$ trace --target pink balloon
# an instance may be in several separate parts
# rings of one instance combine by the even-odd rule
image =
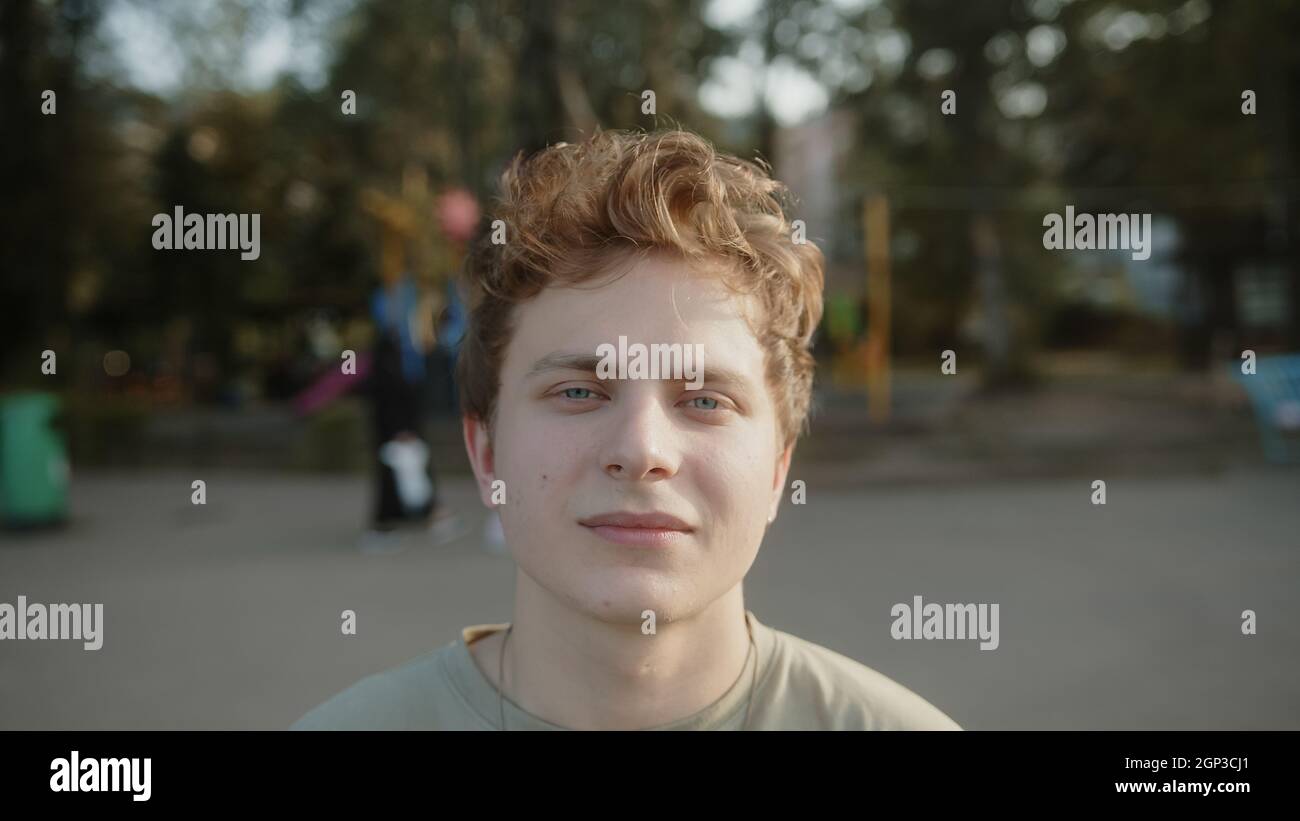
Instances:
[[[474,196],[464,189],[451,189],[437,198],[436,213],[441,230],[452,242],[465,243],[469,241],[480,218],[479,208]]]

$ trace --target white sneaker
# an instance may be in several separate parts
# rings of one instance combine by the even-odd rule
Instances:
[[[463,536],[468,530],[462,518],[457,513],[448,513],[441,516],[435,517],[429,526],[428,530],[432,541],[434,545],[443,545],[456,540]]]

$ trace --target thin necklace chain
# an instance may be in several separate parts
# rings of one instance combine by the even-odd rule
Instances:
[[[505,648],[513,628],[513,622],[507,628],[500,649],[498,671],[498,682],[499,730],[506,730],[504,706],[504,668]],[[749,729],[754,692],[756,685],[758,663],[756,659],[751,677],[751,685],[748,695],[744,722],[741,731]],[[748,618],[746,617],[748,648],[745,663],[741,670],[748,666],[751,658],[757,651],[755,642]]]

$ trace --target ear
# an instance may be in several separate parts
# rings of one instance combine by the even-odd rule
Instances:
[[[468,457],[479,488],[481,500],[486,507],[496,507],[492,503],[492,484],[495,478],[494,471],[494,456],[490,432],[482,421],[466,414],[463,418],[463,433]]]
[[[774,473],[774,479],[769,516],[769,525],[773,522],[777,514],[781,500],[784,495],[787,477],[795,444],[791,442],[784,450],[778,458]]]

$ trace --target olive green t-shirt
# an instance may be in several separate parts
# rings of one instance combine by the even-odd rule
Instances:
[[[955,722],[915,693],[877,672],[838,653],[764,625],[746,611],[756,648],[736,682],[718,700],[691,716],[649,729],[662,730],[723,730],[746,729],[777,730],[960,730]],[[505,623],[464,628],[460,639],[390,670],[366,678],[307,713],[290,728],[300,730],[499,730],[501,704],[497,690],[477,665],[468,647],[476,640],[506,627]],[[566,729],[530,714],[506,698],[503,702],[507,730],[557,730]]]

